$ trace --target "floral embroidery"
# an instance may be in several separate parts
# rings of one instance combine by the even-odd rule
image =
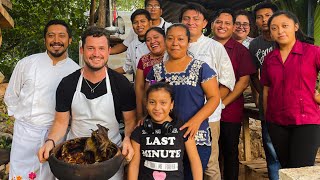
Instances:
[[[198,80],[199,82],[199,77],[201,74],[200,70],[201,72],[202,65],[205,63],[202,61],[198,60],[194,59],[196,60],[191,61],[191,63],[187,66],[186,71],[189,71],[189,75],[184,75],[188,73],[184,72],[180,73],[166,73],[171,75],[165,77],[170,83],[172,85],[187,85],[191,86],[196,87]],[[159,81],[163,79],[162,75],[164,70],[164,65],[165,64],[161,63],[154,66],[153,67],[154,72],[154,76],[157,81]]]
[[[163,58],[163,56],[157,57],[151,57],[151,54],[150,53],[141,57],[141,60],[143,64],[143,70],[148,67],[150,67],[161,62],[162,62]]]
[[[201,83],[205,83],[206,81],[210,80],[214,77],[216,77],[216,75],[213,75],[205,79],[203,79]]]
[[[32,180],[34,180],[36,177],[36,173],[35,172],[31,172],[29,175],[29,179]]]
[[[28,176],[29,178],[29,180],[35,180],[37,175],[36,176],[36,172],[30,172]],[[18,176],[11,179],[12,180],[23,180],[22,176]]]

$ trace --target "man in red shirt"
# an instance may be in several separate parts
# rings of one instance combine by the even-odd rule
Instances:
[[[254,65],[250,54],[246,47],[240,43],[231,38],[235,27],[234,25],[235,19],[232,9],[221,9],[215,13],[212,24],[211,25],[215,40],[223,44],[231,60],[236,80],[234,90],[227,95],[222,101],[224,108],[222,111],[221,119],[220,138],[219,140],[222,154],[224,159],[224,170],[223,175],[224,179],[237,179],[239,167],[238,150],[239,138],[243,113],[244,101],[243,92],[249,86],[250,75],[255,73],[256,69]]]

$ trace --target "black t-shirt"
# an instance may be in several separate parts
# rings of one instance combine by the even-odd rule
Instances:
[[[265,56],[274,49],[275,45],[275,42],[273,41],[268,41],[264,39],[262,35],[259,36],[253,40],[251,42],[249,46],[249,50],[253,58],[255,64],[258,70],[259,69],[262,67],[262,66],[264,59]]]
[[[161,129],[162,125],[153,123],[154,131],[150,134],[141,126],[136,128],[131,135],[131,139],[137,142],[140,146],[140,151],[141,155],[139,171],[139,180],[152,179],[157,179],[160,177],[164,177],[165,174],[166,180],[184,180],[183,164],[183,160],[185,148],[185,144],[184,144],[187,138],[182,137],[186,130],[180,131],[179,128],[183,125],[183,121],[173,121],[173,130],[171,134],[165,135],[161,135]]]
[[[132,85],[127,79],[127,78],[120,74],[109,68],[108,68],[107,72],[110,80],[111,89],[113,97],[115,110],[115,114],[118,121],[121,122],[123,119],[122,111],[130,111],[135,109],[136,105],[135,93]],[[72,101],[81,73],[79,69],[73,73],[63,78],[58,87],[56,93],[56,111],[61,112],[72,111],[71,107]],[[106,84],[106,79],[103,79],[101,83],[94,84],[87,80],[87,81],[92,88],[96,87],[93,93],[84,79],[83,78],[82,83],[81,92],[85,95],[87,99],[94,99],[103,95],[107,93]]]

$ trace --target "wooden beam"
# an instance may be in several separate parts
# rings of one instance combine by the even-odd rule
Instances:
[[[14,26],[14,22],[12,18],[3,6],[0,3],[0,28],[13,28]],[[0,0],[2,1],[4,0]]]
[[[12,2],[11,4],[10,0],[0,0],[1,3],[0,4],[1,4],[6,7],[10,9],[12,9]]]

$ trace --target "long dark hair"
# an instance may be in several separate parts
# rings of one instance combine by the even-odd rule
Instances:
[[[276,17],[281,15],[285,15],[288,18],[293,20],[295,24],[297,24],[299,25],[299,29],[297,30],[295,34],[296,38],[297,39],[302,42],[308,43],[310,44],[314,44],[314,38],[308,36],[301,30],[299,21],[296,15],[289,11],[281,10],[276,12],[269,18],[268,23],[269,31],[270,29],[271,21]]]

